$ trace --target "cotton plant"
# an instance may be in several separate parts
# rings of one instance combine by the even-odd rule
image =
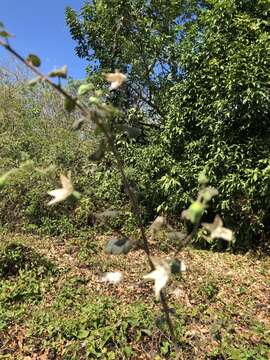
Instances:
[[[72,126],[74,131],[80,129],[87,120],[90,125],[94,125],[99,134],[103,133],[103,137],[96,151],[88,157],[92,161],[100,161],[108,149],[114,156],[116,165],[121,177],[140,231],[140,240],[137,244],[125,238],[110,240],[104,249],[111,256],[120,254],[125,255],[137,247],[141,248],[145,253],[150,267],[150,273],[141,276],[145,280],[154,282],[154,292],[156,300],[160,302],[162,310],[164,311],[169,333],[176,350],[178,350],[177,340],[174,333],[174,327],[170,315],[170,310],[165,294],[165,290],[173,274],[181,273],[186,271],[186,264],[176,258],[182,248],[190,243],[196,234],[201,222],[201,218],[207,209],[212,198],[218,194],[217,190],[206,185],[208,181],[205,175],[199,177],[200,188],[197,199],[178,217],[187,222],[194,224],[191,233],[184,233],[173,228],[164,216],[158,216],[150,227],[150,232],[153,237],[160,231],[165,228],[169,239],[174,239],[175,243],[174,254],[169,259],[161,257],[153,257],[142,219],[141,209],[136,196],[126,174],[121,156],[115,144],[113,131],[108,124],[108,120],[117,114],[117,109],[104,103],[102,90],[94,90],[92,84],[82,84],[79,88],[76,96],[72,96],[61,85],[61,79],[66,79],[68,70],[66,65],[58,69],[54,69],[46,75],[40,72],[41,59],[36,54],[30,54],[24,59],[10,44],[9,39],[11,35],[0,22],[0,45],[22,62],[35,73],[36,77],[28,84],[34,86],[41,81],[48,84],[63,97],[64,110],[69,113],[77,109],[81,116],[79,121]],[[61,187],[47,192],[52,198],[47,205],[51,206],[66,201],[70,196],[80,197],[79,193],[75,190],[69,173],[68,175],[60,174]],[[209,232],[212,239],[221,238],[231,241],[233,232],[223,226],[222,221],[218,216],[212,224],[202,223],[203,227]],[[116,69],[114,72],[104,74],[105,80],[110,84],[109,91],[118,90],[127,80],[127,76]],[[119,271],[104,273],[100,278],[102,282],[115,285],[123,281],[123,274]],[[0,186],[6,182],[8,174],[3,174],[0,178]],[[126,132],[133,133],[129,125],[119,128]],[[58,78],[57,84],[53,81]],[[89,93],[88,104],[86,99]]]
[[[212,187],[206,187],[204,183],[202,187],[202,188],[199,192],[196,200],[192,202],[188,209],[182,211],[181,215],[182,219],[184,219],[188,220],[192,223],[194,224],[198,224],[202,216],[207,208],[209,203],[212,199],[213,197],[218,195],[218,190]]]
[[[153,280],[154,282],[154,289],[156,300],[160,300],[160,293],[162,290],[166,285],[169,279],[171,273],[170,269],[170,265],[164,260],[160,259],[152,259],[155,268],[153,271],[148,274],[142,277],[146,280]]]
[[[168,259],[165,259],[153,257],[152,260],[154,266],[154,270],[150,272],[150,273],[143,276],[144,280],[153,280],[154,282],[154,290],[155,296],[157,301],[160,300],[161,291],[165,288],[171,276],[171,274],[176,273],[185,272],[186,270],[186,266],[184,262],[177,261]]]
[[[188,209],[184,210],[181,215],[183,219],[190,221],[194,226],[192,234],[194,236],[200,225],[209,233],[208,237],[204,236],[207,240],[213,240],[222,239],[226,241],[230,242],[234,239],[233,231],[223,226],[223,222],[220,216],[217,214],[214,219],[213,223],[201,222],[203,214],[207,211],[209,204],[213,198],[219,194],[217,189],[207,185],[208,183],[208,179],[204,172],[200,174],[198,180],[201,187],[198,193],[197,199],[191,203]]]
[[[159,216],[154,220],[149,229],[152,237],[163,229],[167,229],[167,235],[168,239],[174,242],[176,247],[172,260],[168,261],[160,259],[152,259],[154,270],[148,274],[144,276],[144,279],[154,281],[154,290],[156,299],[160,299],[160,294],[163,290],[172,274],[180,273],[186,271],[186,266],[184,262],[177,259],[177,256],[181,249],[191,243],[197,233],[200,226],[209,233],[208,239],[216,240],[219,239],[223,239],[229,242],[233,241],[233,231],[223,226],[223,222],[219,215],[217,215],[212,223],[201,222],[202,216],[206,212],[213,197],[218,196],[218,190],[208,185],[208,179],[203,171],[199,176],[198,180],[200,187],[197,198],[191,202],[190,206],[181,212],[181,217],[186,223],[190,222],[194,229],[190,232],[177,231],[172,227],[164,216]]]

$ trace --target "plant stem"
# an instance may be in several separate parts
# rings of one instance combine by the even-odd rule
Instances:
[[[154,270],[154,265],[151,259],[150,254],[149,246],[142,220],[141,212],[135,195],[131,188],[127,177],[125,173],[122,160],[118,151],[114,143],[113,138],[110,132],[103,123],[98,120],[95,116],[92,116],[92,119],[102,131],[106,137],[110,148],[113,153],[116,160],[118,169],[122,178],[123,183],[133,209],[135,215],[137,220],[143,242],[143,249],[146,253],[151,270]]]
[[[192,231],[183,239],[176,250],[175,249],[174,257],[176,257],[182,249],[190,243],[193,237],[196,233],[199,227],[200,223],[199,221],[194,227]]]
[[[172,341],[174,345],[176,350],[178,350],[178,347],[177,342],[175,337],[174,328],[170,315],[169,307],[167,303],[167,301],[165,295],[163,291],[161,291],[160,294],[160,300],[163,310],[165,314],[166,321],[168,325],[169,331],[171,337],[171,341]]]

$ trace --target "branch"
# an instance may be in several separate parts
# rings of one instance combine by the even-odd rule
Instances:
[[[196,233],[199,227],[200,223],[199,221],[194,227],[192,231],[183,239],[177,249],[175,250],[174,257],[176,257],[182,249],[188,245],[191,241],[193,237]]]
[[[156,104],[151,101],[151,100],[144,97],[143,96],[140,91],[139,91],[133,87],[131,87],[132,89],[137,95],[140,99],[154,109],[156,112],[161,118],[164,117],[164,114]]]

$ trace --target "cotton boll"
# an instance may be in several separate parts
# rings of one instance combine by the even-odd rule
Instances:
[[[120,272],[108,272],[104,274],[103,274],[101,278],[102,283],[103,282],[107,282],[112,284],[116,284],[120,282],[122,280],[123,276]]]

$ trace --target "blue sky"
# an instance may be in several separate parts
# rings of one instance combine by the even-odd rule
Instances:
[[[42,61],[41,71],[47,72],[62,65],[67,64],[69,71],[69,75],[76,79],[84,78],[85,74],[85,69],[87,62],[78,58],[75,54],[74,48],[76,44],[72,39],[66,26],[64,12],[66,6],[70,6],[76,10],[79,10],[83,4],[83,0],[1,0],[1,4],[0,21],[4,23],[7,30],[11,33],[17,35],[11,42],[12,46],[21,54],[25,57],[29,52],[39,55]],[[7,57],[5,50],[0,48],[0,56],[2,59]]]

